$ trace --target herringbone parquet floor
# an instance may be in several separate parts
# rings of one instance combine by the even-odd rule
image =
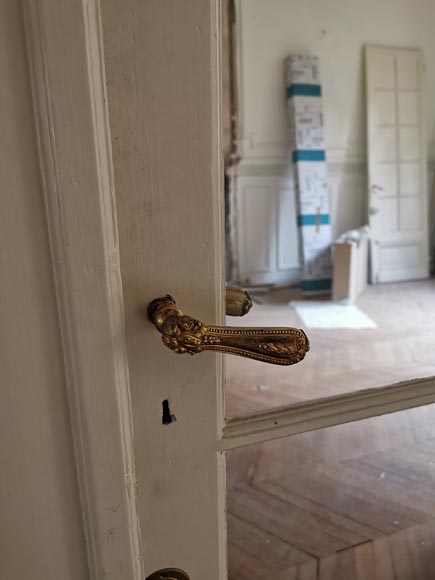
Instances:
[[[228,505],[229,575],[231,580],[285,580],[435,580],[435,408],[431,406],[284,439],[233,451],[228,458]]]

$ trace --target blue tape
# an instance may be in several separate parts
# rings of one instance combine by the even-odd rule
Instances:
[[[297,223],[299,227],[305,226],[309,226],[328,225],[330,222],[328,214],[307,214],[303,215],[297,215]]]
[[[292,159],[293,163],[302,162],[306,161],[309,162],[325,162],[325,150],[295,150],[292,154]]]
[[[302,291],[313,291],[330,290],[332,287],[332,279],[319,279],[317,280],[302,280],[300,285]]]
[[[297,96],[321,97],[321,86],[314,84],[308,84],[296,83],[287,87],[286,91],[287,95],[287,99],[295,96]]]

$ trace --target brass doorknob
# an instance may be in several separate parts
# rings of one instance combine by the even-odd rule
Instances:
[[[209,350],[238,355],[269,363],[281,365],[289,365],[298,363],[304,358],[309,349],[309,340],[303,331],[295,328],[255,328],[207,326],[202,322],[182,312],[178,307],[174,299],[169,295],[155,299],[148,305],[148,316],[150,320],[161,334],[163,343],[173,351],[180,354],[187,353],[191,355]]]
[[[247,314],[250,310],[252,306],[252,300],[248,292],[239,287],[235,286],[226,286],[226,314],[230,316],[243,316]]]

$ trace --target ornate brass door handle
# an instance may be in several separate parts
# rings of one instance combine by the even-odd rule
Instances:
[[[250,358],[269,363],[281,365],[291,365],[301,361],[309,349],[309,340],[303,331],[295,328],[255,328],[207,326],[200,321],[188,315],[184,315],[170,295],[151,301],[148,307],[148,317],[162,335],[162,340],[165,345],[176,353],[187,353],[192,355],[207,350],[233,354]]]

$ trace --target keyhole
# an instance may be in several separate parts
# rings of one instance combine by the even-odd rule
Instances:
[[[176,419],[175,415],[171,414],[170,408],[169,405],[169,401],[166,399],[162,401],[162,424],[164,425],[168,425],[176,421]]]

